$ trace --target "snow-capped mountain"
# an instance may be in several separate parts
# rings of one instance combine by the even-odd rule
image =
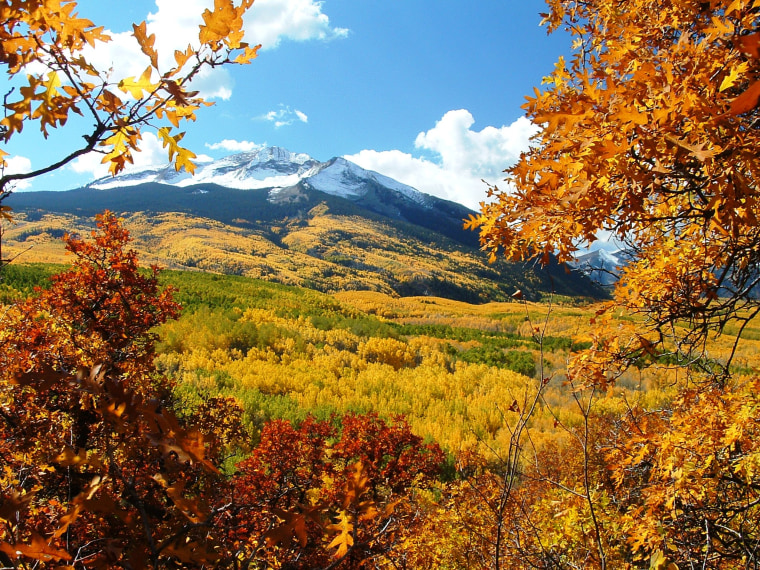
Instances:
[[[366,170],[343,158],[335,158],[323,163],[303,153],[294,153],[278,147],[268,147],[254,151],[236,154],[211,162],[198,164],[194,177],[186,172],[176,172],[171,165],[99,179],[89,184],[89,188],[104,189],[131,186],[147,183],[158,183],[181,187],[194,186],[206,183],[235,189],[248,190],[271,188],[270,198],[277,201],[280,190],[303,183],[305,187],[343,198],[356,199],[365,196],[373,185],[394,191],[419,204],[426,203],[425,195],[413,188],[373,171]]]
[[[135,190],[158,184],[193,193],[220,197],[220,189],[241,191],[251,199],[263,199],[273,206],[298,209],[327,200],[344,201],[343,206],[333,205],[347,211],[345,201],[355,208],[398,221],[405,222],[424,227],[470,245],[477,245],[477,235],[463,229],[463,219],[474,213],[463,205],[428,195],[386,176],[363,168],[345,158],[335,157],[323,163],[303,153],[294,153],[278,147],[270,147],[233,155],[215,161],[197,164],[194,177],[184,172],[176,172],[172,166],[144,170],[96,180],[85,188],[92,192],[130,188]],[[170,199],[168,189],[164,189],[151,202]]]
[[[603,286],[610,286],[615,284],[619,278],[621,269],[629,263],[630,259],[630,254],[624,250],[619,250],[612,252],[602,249],[600,249],[577,257],[576,261],[570,265],[574,268],[586,274],[589,278]]]
[[[329,161],[320,165],[305,175],[303,180],[310,187],[328,194],[349,198],[365,196],[368,190],[368,183],[372,183],[399,193],[405,197],[419,204],[425,204],[425,194],[407,185],[373,171],[366,170],[343,158],[334,158]]]
[[[105,177],[88,184],[90,188],[103,189],[130,186],[152,182],[182,187],[206,183],[211,183],[230,188],[247,190],[265,188],[280,188],[296,184],[308,174],[321,166],[320,162],[303,153],[293,153],[278,147],[269,147],[254,151],[236,154],[212,162],[198,163],[194,177],[185,171],[177,172],[172,165],[123,174],[113,177]]]
[[[500,262],[489,266],[479,248],[478,234],[464,229],[462,221],[474,212],[462,205],[428,195],[379,173],[367,170],[341,157],[321,162],[305,154],[296,154],[280,148],[266,148],[198,165],[194,178],[168,167],[146,170],[98,180],[83,188],[66,191],[15,192],[7,201],[27,225],[19,230],[18,248],[29,238],[54,240],[59,217],[47,218],[46,213],[63,214],[83,232],[92,225],[92,217],[108,208],[130,221],[130,231],[138,246],[155,262],[168,267],[241,274],[291,284],[298,284],[326,291],[365,289],[403,295],[435,295],[473,302],[508,299],[516,288],[535,298],[545,289],[568,295],[603,295],[602,291],[581,274],[553,264],[544,269]]]

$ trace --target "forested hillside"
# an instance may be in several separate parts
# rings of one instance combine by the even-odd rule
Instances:
[[[144,129],[155,127],[176,172],[193,169],[193,155],[172,130],[206,103],[189,84],[203,69],[251,61],[259,49],[243,42],[243,17],[253,1],[218,0],[203,13],[197,41],[165,66],[143,21],[132,33],[149,67],[138,77],[117,77],[88,63],[89,47],[109,41],[102,29],[76,15],[73,2],[0,3],[0,61],[22,88],[6,93],[0,136],[6,142],[35,122],[45,134],[66,124],[70,114],[86,114],[94,126],[62,160],[15,174],[0,150],[0,547],[0,566],[11,569],[401,569],[760,569],[760,213],[757,183],[760,173],[760,2],[756,0],[670,1],[548,0],[543,25],[573,35],[572,56],[559,63],[524,106],[537,134],[468,224],[495,265],[485,270],[455,232],[362,215],[351,204],[294,191],[308,209],[260,224],[246,218],[214,220],[190,211],[105,211],[86,221],[76,212],[12,211],[6,203],[19,182],[63,167],[97,147],[114,175],[132,161]],[[555,268],[604,235],[615,237],[626,253],[610,300],[579,298],[572,282],[534,272],[484,279],[517,263]],[[167,261],[165,272],[145,261]]]
[[[366,290],[398,295],[433,295],[473,302],[505,300],[518,288],[534,300],[552,292],[569,295],[604,297],[605,293],[582,275],[557,264],[545,268],[532,264],[499,262],[490,266],[477,245],[477,235],[461,228],[468,211],[461,206],[450,215],[437,210],[415,211],[419,224],[379,215],[350,201],[315,191],[302,201],[279,203],[267,201],[268,191],[226,189],[205,185],[202,193],[195,187],[179,188],[154,184],[109,190],[81,190],[69,192],[45,192],[14,195],[9,202],[17,208],[15,222],[4,231],[3,247],[9,256],[20,254],[19,261],[66,262],[60,237],[66,232],[88,234],[93,226],[93,216],[107,208],[122,214],[142,259],[168,268],[189,269],[260,278],[278,283],[298,285],[328,292],[347,290]]]

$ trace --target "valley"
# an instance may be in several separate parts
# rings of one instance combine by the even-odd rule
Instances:
[[[451,458],[468,449],[494,459],[508,450],[511,436],[509,417],[504,415],[512,401],[523,407],[541,387],[544,406],[531,418],[530,427],[537,439],[564,437],[567,427],[583,420],[564,370],[573,354],[592,345],[590,321],[600,306],[561,296],[541,303],[515,301],[474,304],[431,296],[399,297],[372,291],[344,291],[332,294],[238,276],[167,270],[162,273],[161,284],[172,288],[183,309],[181,317],[158,327],[156,369],[174,381],[180,404],[191,410],[210,397],[230,397],[242,407],[247,428],[256,434],[266,422],[282,418],[300,424],[309,414],[321,420],[347,412],[378,413],[383,417],[404,416],[416,434],[439,443]],[[653,408],[673,398],[673,375],[679,370],[664,361],[661,366],[634,367],[618,380],[616,389],[597,396],[599,409],[616,409],[623,404]],[[7,267],[0,297],[6,303],[30,293],[34,285],[47,287],[47,278],[62,266],[21,264]],[[744,341],[734,359],[733,369],[738,375],[753,369],[760,351],[760,324],[755,323],[743,332]],[[731,352],[735,337],[729,332],[710,347],[715,359],[724,360]]]

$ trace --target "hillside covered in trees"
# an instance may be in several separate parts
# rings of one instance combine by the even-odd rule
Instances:
[[[7,202],[14,207],[16,223],[5,230],[3,247],[9,256],[20,255],[20,261],[66,262],[61,236],[66,232],[87,234],[92,229],[94,216],[107,208],[119,213],[133,238],[133,246],[144,260],[172,269],[189,269],[252,277],[330,292],[346,290],[369,290],[395,295],[433,295],[471,302],[506,300],[518,289],[534,300],[553,291],[562,294],[602,298],[607,294],[580,273],[555,263],[545,268],[533,263],[488,263],[478,246],[476,233],[463,230],[463,219],[473,212],[461,206],[439,200],[431,207],[423,207],[387,194],[380,205],[387,209],[407,208],[411,221],[373,211],[367,205],[314,190],[300,189],[297,201],[270,202],[268,190],[237,190],[207,184],[180,188],[155,183],[103,190],[85,189],[63,192],[33,192],[13,195]]]
[[[565,27],[574,37],[572,58],[561,60],[524,107],[539,133],[480,211],[467,221],[493,259],[535,263],[563,262],[605,233],[625,244],[628,259],[610,299],[591,304],[571,296],[547,295],[538,302],[517,291],[504,303],[470,304],[434,296],[395,296],[381,287],[321,287],[325,292],[246,277],[141,267],[123,220],[107,211],[96,216],[96,229],[59,227],[69,262],[58,266],[3,263],[0,304],[0,558],[3,568],[219,568],[666,569],[760,569],[760,382],[758,152],[760,89],[760,7],[756,0],[631,0],[548,0],[544,23],[551,32]],[[88,63],[83,47],[108,40],[101,29],[73,14],[74,3],[9,2],[0,6],[1,61],[24,87],[7,95],[1,135],[7,142],[31,122],[50,130],[65,125],[70,113],[86,113],[95,123],[82,145],[59,162],[27,173],[0,172],[0,203],[11,195],[15,183],[65,165],[97,147],[114,174],[131,161],[143,128],[156,126],[175,169],[192,169],[192,154],[171,130],[205,103],[188,83],[203,68],[249,62],[258,50],[242,42],[243,15],[253,2],[218,0],[204,13],[196,47],[175,53],[173,67],[165,70],[143,23],[134,26],[134,37],[151,66],[140,78],[115,78]],[[338,219],[314,216],[288,234],[290,249],[327,240]],[[13,222],[14,213],[2,203],[2,219]],[[320,237],[299,243],[299,230]],[[22,74],[40,64],[47,74]]]

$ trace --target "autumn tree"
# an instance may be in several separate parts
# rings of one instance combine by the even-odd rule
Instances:
[[[756,463],[759,450],[747,437],[753,431],[745,419],[755,411],[754,380],[735,374],[732,364],[735,348],[722,362],[711,358],[706,341],[731,326],[738,343],[743,329],[760,311],[757,292],[760,281],[760,225],[758,219],[760,60],[760,5],[752,0],[673,1],[549,0],[544,22],[550,32],[564,28],[573,36],[572,57],[561,60],[524,107],[539,131],[530,148],[508,172],[507,184],[489,189],[491,199],[467,225],[480,230],[481,244],[495,256],[501,251],[510,259],[572,260],[577,251],[607,234],[619,242],[631,257],[615,288],[614,299],[595,318],[594,345],[571,360],[567,374],[579,389],[608,389],[630,365],[677,367],[682,390],[666,410],[647,410],[633,404],[605,443],[608,465],[616,480],[618,507],[625,515],[608,526],[626,534],[630,562],[652,556],[653,567],[673,562],[709,568],[758,567],[757,473],[745,466]],[[621,312],[635,318],[615,322]]]
[[[374,414],[349,414],[332,423],[308,417],[298,428],[285,420],[272,421],[263,428],[260,442],[247,459],[238,465],[238,472],[231,482],[233,491],[229,507],[218,517],[227,532],[227,547],[236,554],[230,557],[261,568],[297,567],[326,568],[403,567],[405,538],[414,532],[423,516],[414,492],[430,487],[441,471],[445,459],[437,444],[425,444],[400,417],[389,423]]]
[[[591,1],[549,0],[544,22],[551,32],[565,26],[574,38],[572,59],[560,59],[554,72],[544,80],[547,87],[530,98],[525,106],[529,117],[541,129],[532,146],[510,170],[507,186],[490,189],[494,200],[484,204],[482,214],[469,222],[480,231],[483,245],[494,253],[502,249],[511,260],[557,255],[561,261],[570,261],[577,250],[608,233],[629,249],[633,257],[615,291],[616,304],[648,316],[647,326],[654,333],[637,346],[649,350],[651,342],[685,357],[702,348],[708,330],[719,330],[731,320],[745,322],[758,312],[755,289],[759,282],[760,226],[757,219],[758,129],[760,80],[760,14],[752,0],[716,0],[709,2],[641,0],[623,5],[606,0]],[[673,327],[680,320],[687,328]]]
[[[213,10],[204,10],[197,42],[176,51],[169,63],[155,49],[156,34],[148,34],[146,22],[133,25],[133,35],[146,59],[146,67],[140,77],[113,77],[109,70],[96,68],[88,59],[93,50],[111,39],[102,28],[77,14],[75,1],[10,0],[0,5],[0,58],[11,82],[21,84],[17,92],[14,87],[4,95],[5,116],[0,122],[0,135],[7,144],[26,127],[36,123],[45,137],[54,129],[64,127],[74,113],[91,121],[91,127],[82,134],[83,142],[79,148],[67,149],[60,159],[27,173],[5,173],[5,152],[0,149],[0,203],[13,189],[14,183],[58,169],[82,155],[93,151],[101,153],[112,175],[121,172],[139,149],[142,131],[147,127],[154,128],[176,169],[193,172],[195,154],[180,145],[184,132],[174,132],[182,122],[195,120],[195,112],[208,103],[192,87],[192,81],[203,69],[232,64],[246,64],[256,57],[258,48],[243,42],[243,16],[254,0],[215,0]]]
[[[0,317],[0,418],[2,474],[0,478],[0,557],[4,567],[55,566],[109,568],[160,568],[193,560],[199,564],[217,559],[206,529],[216,513],[201,499],[206,486],[218,479],[218,469],[206,454],[211,439],[181,423],[171,411],[171,385],[155,373],[152,328],[179,313],[169,291],[159,289],[155,268],[147,275],[140,272],[134,252],[124,249],[129,236],[112,213],[99,216],[92,242],[67,237],[67,249],[76,256],[72,269],[55,277],[51,287],[37,296],[4,308]]]

